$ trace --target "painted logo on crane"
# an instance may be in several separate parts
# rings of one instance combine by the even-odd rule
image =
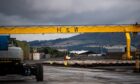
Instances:
[[[57,33],[64,33],[62,32],[71,33],[77,33],[78,31],[78,27],[74,27],[72,28],[68,27],[64,28],[58,27],[57,29]]]

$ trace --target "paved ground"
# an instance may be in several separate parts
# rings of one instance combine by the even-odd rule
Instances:
[[[0,81],[0,84],[140,84],[140,74],[133,73],[129,72],[116,72],[103,70],[93,69],[78,68],[62,67],[46,66],[44,66],[44,82],[36,82],[34,78],[35,77],[30,77],[25,79],[27,80],[20,79],[20,77],[15,77],[15,78],[11,76],[9,76],[6,80],[6,81]],[[10,81],[10,79],[13,80],[15,81]],[[0,80],[2,80],[2,78],[0,78]]]

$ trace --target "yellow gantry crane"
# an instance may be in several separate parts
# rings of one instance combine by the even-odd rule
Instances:
[[[117,33],[121,32],[125,33],[126,37],[126,43],[127,47],[126,51],[128,61],[130,58],[131,60],[130,48],[131,44],[131,40],[130,33],[135,33],[140,32],[140,25],[138,24],[134,24],[136,25],[91,25],[93,26],[85,25],[81,25],[79,26],[75,25],[69,26],[59,25],[43,26],[0,26],[0,34],[44,34],[59,33],[108,33],[119,32]]]

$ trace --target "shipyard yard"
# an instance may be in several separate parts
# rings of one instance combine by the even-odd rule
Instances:
[[[140,74],[131,72],[132,71],[115,71],[100,69],[94,69],[80,68],[66,67],[50,66],[44,66],[44,81],[42,82],[36,82],[35,78],[33,77],[27,77],[24,79],[23,77],[13,76],[7,76],[7,79],[5,76],[5,79],[0,78],[0,84],[140,84],[140,79],[139,81],[140,75]]]
[[[140,84],[140,0],[0,0],[0,84]]]

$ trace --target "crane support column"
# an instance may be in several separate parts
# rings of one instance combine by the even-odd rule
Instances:
[[[130,52],[131,54],[131,40],[130,33],[125,33],[126,37],[126,55],[128,56],[126,56],[128,60],[132,59]]]

